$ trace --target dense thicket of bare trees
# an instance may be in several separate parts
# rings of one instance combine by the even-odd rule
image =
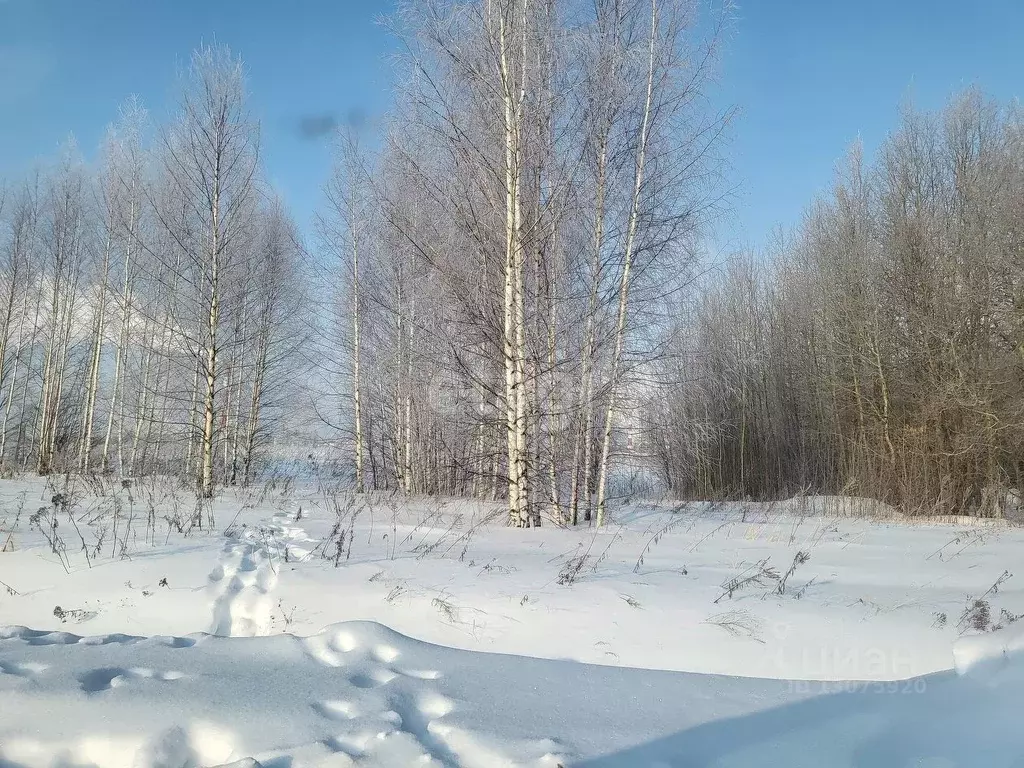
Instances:
[[[681,496],[779,498],[804,490],[875,497],[913,512],[1000,515],[1008,502],[1007,490],[1021,488],[1024,451],[1024,131],[1018,109],[1005,108],[970,90],[937,115],[906,110],[901,125],[869,164],[856,145],[839,171],[833,190],[809,209],[801,228],[764,263],[741,258],[683,308],[673,339],[676,352],[661,365],[669,384],[659,388],[645,407],[646,445],[672,490]]]
[[[403,5],[395,23],[408,51],[388,130],[380,150],[367,158],[345,141],[320,231],[337,264],[339,321],[330,331],[348,349],[340,370],[358,485],[507,500],[512,525],[539,525],[543,515],[560,522],[603,517],[614,445],[636,420],[631,392],[658,349],[645,327],[670,289],[688,274],[694,237],[715,199],[715,145],[727,117],[708,109],[705,98],[724,16],[698,20],[696,4],[685,0],[603,0],[587,5],[554,0],[420,0]]]
[[[245,484],[267,448],[290,372],[283,368],[304,326],[296,320],[302,304],[297,267],[301,246],[294,224],[260,179],[258,126],[246,113],[241,63],[224,50],[203,48],[196,53],[183,80],[177,117],[169,127],[153,127],[137,100],[127,102],[117,123],[109,129],[95,164],[87,164],[70,144],[53,164],[26,181],[8,186],[0,210],[0,459],[8,470],[30,468],[45,474],[56,471],[115,471],[125,476],[156,471],[191,477],[202,495],[211,495],[215,481]]]

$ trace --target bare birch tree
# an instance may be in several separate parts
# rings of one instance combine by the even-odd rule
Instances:
[[[159,218],[183,256],[183,264],[171,267],[174,278],[182,279],[178,291],[188,290],[192,305],[179,318],[180,327],[176,329],[196,358],[202,386],[197,486],[203,496],[211,497],[214,489],[214,452],[218,414],[219,376],[224,343],[221,332],[224,289],[245,257],[241,247],[252,221],[258,181],[259,136],[257,126],[245,111],[245,89],[241,62],[225,49],[204,47],[194,54],[182,97],[178,121],[163,137],[162,148],[167,179],[175,187],[185,211],[182,223],[175,221],[164,211]]]

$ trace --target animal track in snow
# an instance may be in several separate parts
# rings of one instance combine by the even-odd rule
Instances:
[[[348,735],[348,734],[330,737],[323,742],[331,751],[345,755],[354,760],[360,760],[365,754],[365,749],[369,741],[373,738],[373,734],[363,733],[365,734]]]
[[[440,694],[432,693],[423,695],[417,702],[417,706],[423,716],[431,720],[441,718],[453,711],[455,705],[452,700]]]
[[[379,662],[387,664],[396,660],[400,654],[398,650],[391,646],[385,645],[378,645],[373,648],[371,656]]]
[[[183,637],[166,636],[153,638],[163,645],[172,648],[192,648],[197,642],[195,638],[187,637]]]
[[[363,672],[357,672],[351,675],[348,679],[349,683],[357,688],[366,689],[376,688],[387,684],[396,678],[398,675],[385,668],[378,668]]]
[[[48,668],[47,664],[31,662],[22,663],[6,662],[0,661],[0,673],[17,677],[28,678],[39,674],[43,672]]]
[[[433,725],[435,721],[454,710],[454,703],[445,696],[432,692],[415,696],[397,695],[390,698],[390,704],[400,717],[402,731],[412,736],[424,751],[424,756],[445,765],[455,765],[460,763],[444,736],[446,728]]]
[[[54,631],[50,632],[31,630],[26,630],[18,636],[30,645],[42,646],[47,645],[68,645],[78,643],[82,638],[74,634],[60,631]]]
[[[343,630],[334,634],[329,641],[329,646],[332,650],[344,653],[350,653],[359,649],[360,645],[353,635]]]
[[[337,721],[350,720],[359,716],[360,711],[355,705],[348,701],[340,700],[329,700],[314,704],[313,707],[318,714],[327,719]]]
[[[340,630],[331,634],[323,633],[302,639],[308,655],[320,663],[329,667],[339,667],[346,666],[349,662],[348,655],[355,656],[362,646],[354,635],[345,630]]]
[[[311,638],[277,638],[264,641],[276,660],[292,659],[309,677],[308,690],[315,691],[304,704],[307,726],[300,745],[331,765],[436,766],[511,764],[501,744],[490,745],[480,734],[464,729],[450,714],[460,706],[439,683],[445,676],[431,669],[431,655],[422,652],[418,646],[377,625],[356,623],[330,628]],[[158,637],[142,639],[113,635],[90,638],[88,643],[73,635],[52,635],[28,630],[0,629],[19,653],[46,653],[45,660],[69,657],[91,660],[61,675],[49,669],[39,682],[13,678],[0,685],[0,691],[56,684],[64,677],[92,707],[122,707],[125,702],[173,703],[202,692],[212,673],[205,666],[234,648],[230,642],[202,638]],[[148,737],[136,752],[154,757],[150,765],[171,768],[162,755],[183,756],[179,765],[217,765],[248,754],[243,748],[235,749],[231,726],[227,722],[209,724],[219,734],[208,747],[195,722]],[[267,561],[260,552],[246,550],[236,542],[224,552],[222,587],[230,594],[232,579],[258,590],[255,578]],[[29,666],[35,659],[3,656],[0,673],[27,678],[44,670],[43,665]],[[132,763],[97,762],[92,740],[88,747],[68,746],[80,764],[115,765]],[[257,760],[295,758],[295,765],[307,765],[293,746],[283,746],[281,752],[259,754]],[[70,648],[31,649],[29,641],[67,644]],[[236,651],[249,655],[260,648],[247,643]],[[531,756],[556,752],[528,745]],[[124,745],[99,745],[120,755]],[[172,682],[186,677],[173,668],[189,673],[181,687]],[[305,648],[306,658],[293,658],[293,652]],[[179,651],[194,645],[197,651]]]
[[[129,669],[117,667],[108,667],[90,670],[78,676],[82,690],[88,693],[95,693],[114,688],[118,688],[138,680],[153,680],[165,682],[181,679],[184,675],[176,671],[160,672],[152,669],[138,668]]]
[[[332,648],[329,639],[321,635],[315,635],[301,640],[308,655],[313,659],[324,666],[329,667],[340,667],[344,665],[344,660],[340,654]]]
[[[146,639],[142,637],[128,635],[120,633],[114,633],[112,634],[102,635],[80,638],[78,643],[84,645],[130,644],[140,642]]]
[[[442,673],[435,670],[408,670],[395,668],[393,671],[399,675],[420,680],[436,680],[442,677]]]
[[[128,645],[146,642],[155,642],[173,648],[185,648],[194,646],[197,641],[193,637],[158,636],[151,638],[120,633],[91,636],[79,636],[68,632],[56,631],[35,630],[20,626],[0,627],[0,640],[17,639],[33,646],[70,645],[95,646],[116,645]]]

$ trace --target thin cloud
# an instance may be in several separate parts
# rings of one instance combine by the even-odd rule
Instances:
[[[339,126],[339,122],[333,114],[329,113],[324,114],[303,116],[299,121],[298,128],[300,136],[305,139],[314,140],[327,136],[335,132]]]
[[[328,112],[307,115],[300,118],[297,125],[297,129],[301,138],[308,140],[317,140],[334,135],[341,127],[347,127],[357,132],[361,132],[367,126],[367,118],[365,112],[359,108],[352,108],[346,114],[344,120],[339,119],[333,112]]]

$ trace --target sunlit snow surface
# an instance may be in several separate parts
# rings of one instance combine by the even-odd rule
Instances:
[[[216,502],[214,529],[137,539],[123,558],[110,546],[86,558],[68,543],[69,575],[26,518],[50,499],[40,483],[0,482],[0,540],[13,531],[13,547],[0,556],[0,676],[0,767],[210,767],[253,758],[265,766],[673,766],[899,767],[1024,766],[1024,631],[1010,619],[1024,611],[1023,573],[989,587],[1023,560],[1024,531],[1000,526],[908,525],[847,519],[807,503],[772,506],[644,505],[621,510],[607,529],[509,531],[491,506],[378,499],[345,520],[346,546],[323,542],[335,527],[336,507],[320,492],[225,497]],[[779,593],[777,582],[749,583],[728,595],[728,585],[765,563],[783,576],[800,550],[811,553]],[[980,632],[961,623],[964,610],[984,595],[997,631]],[[102,502],[82,502],[85,540],[103,525]]]

